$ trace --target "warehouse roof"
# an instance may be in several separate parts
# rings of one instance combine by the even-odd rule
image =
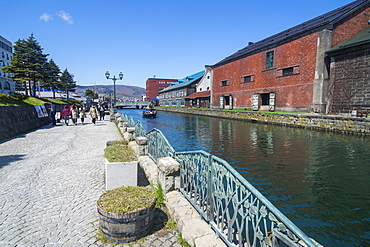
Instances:
[[[279,33],[262,40],[255,43],[251,43],[246,47],[227,57],[214,65],[210,67],[215,68],[223,65],[243,58],[277,46],[299,38],[326,28],[331,29],[334,24],[370,2],[370,0],[358,0],[339,8],[322,15],[303,23],[298,25]]]

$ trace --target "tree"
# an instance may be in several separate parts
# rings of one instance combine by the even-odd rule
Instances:
[[[30,95],[35,96],[36,88],[36,83],[42,81],[44,76],[44,70],[47,62],[47,58],[48,54],[43,54],[43,49],[36,40],[32,34],[27,40],[21,39],[15,42],[14,49],[13,58],[10,65],[2,67],[3,72],[10,74],[6,75],[12,79],[12,80],[20,82],[25,83],[25,93]]]
[[[74,75],[70,73],[69,73],[67,69],[65,69],[62,73],[61,77],[60,78],[60,83],[58,86],[60,90],[65,90],[67,94],[67,100],[69,97],[69,92],[74,92],[76,87],[76,83],[73,78],[74,78]]]
[[[44,88],[52,90],[53,94],[53,98],[55,99],[55,90],[59,88],[60,80],[60,74],[61,72],[58,66],[58,64],[57,66],[52,58],[49,62],[47,62],[45,67],[43,83],[41,85],[42,88]]]
[[[93,99],[97,99],[99,97],[98,94],[99,93],[96,93],[90,89],[86,89],[85,92],[85,96],[88,97],[92,98]]]

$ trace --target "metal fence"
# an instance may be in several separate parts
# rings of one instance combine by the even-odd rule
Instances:
[[[318,246],[310,240],[307,236],[284,215],[265,197],[243,177],[229,164],[225,161],[204,151],[175,152],[161,131],[156,128],[146,133],[148,140],[148,148],[149,156],[155,161],[161,157],[172,157],[180,163],[180,190],[183,194],[200,214],[211,226],[219,237],[223,239],[228,246],[251,246],[261,247],[294,246],[300,247],[302,243],[311,247]]]
[[[171,146],[166,138],[160,130],[156,129],[153,129],[147,133],[146,136],[148,139],[148,154],[155,163],[158,158],[165,157],[173,157],[175,152],[172,146]]]
[[[135,128],[135,136],[141,136],[146,137],[146,131],[143,126],[141,122],[139,121],[137,121],[134,126]]]

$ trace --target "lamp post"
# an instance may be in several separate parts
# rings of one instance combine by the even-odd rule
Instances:
[[[110,74],[107,70],[105,74],[105,75],[107,79],[111,79],[113,80],[114,84],[114,96],[113,103],[115,108],[116,104],[116,80],[122,80],[123,78],[123,74],[121,71],[119,74],[119,78],[116,78],[115,75],[111,78],[110,75]]]

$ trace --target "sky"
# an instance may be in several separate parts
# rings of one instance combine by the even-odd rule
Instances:
[[[248,45],[248,42],[256,42],[352,2],[351,0],[267,0],[263,1],[239,0],[78,0],[15,0],[2,2],[1,14],[2,20],[0,35],[13,43],[20,39],[26,39],[32,34],[42,47],[45,54],[49,54],[48,59],[53,59],[62,71],[66,69],[73,74],[77,85],[91,86],[113,84],[113,80],[107,80],[104,75],[107,70],[111,75],[117,77],[121,71],[124,75],[123,80],[117,80],[115,84],[134,86],[145,88],[146,80],[151,77],[180,79],[203,70],[206,65],[212,65]]]

